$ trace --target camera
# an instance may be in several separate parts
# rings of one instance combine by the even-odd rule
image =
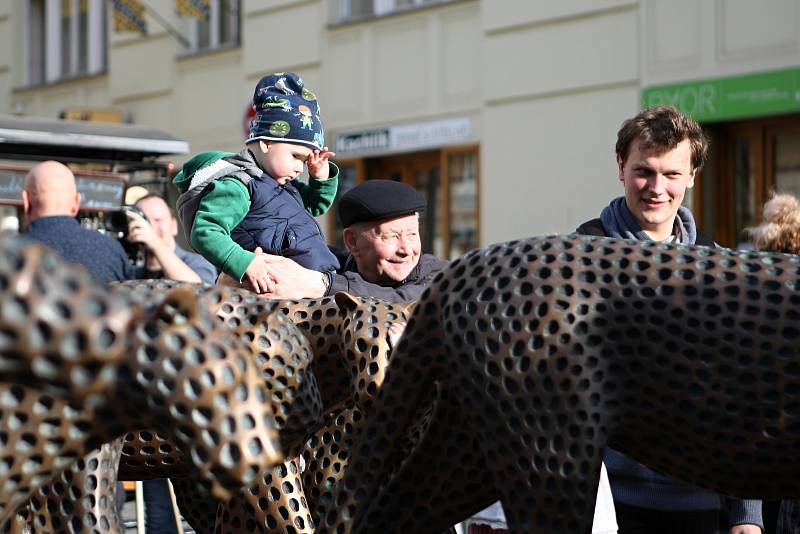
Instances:
[[[105,217],[104,226],[107,233],[119,239],[127,238],[129,219],[126,213],[135,213],[149,222],[147,217],[142,210],[134,206],[124,206],[119,209],[107,212]]]
[[[135,206],[128,206],[126,205],[117,210],[107,212],[104,219],[104,228],[107,233],[119,240],[129,257],[135,262],[140,255],[141,245],[138,243],[132,243],[127,240],[129,223],[128,213],[136,213],[149,223],[148,218],[142,210]]]

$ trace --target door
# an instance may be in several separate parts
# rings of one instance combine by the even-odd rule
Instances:
[[[381,179],[399,181],[413,187],[425,197],[427,202],[427,210],[420,215],[420,232],[422,240],[422,252],[444,257],[444,241],[442,233],[443,222],[441,218],[442,206],[440,176],[440,156],[438,151],[432,151],[420,152],[365,160],[366,179]]]
[[[760,224],[762,207],[772,192],[800,195],[800,115],[791,117],[743,121],[709,126],[712,143],[709,161],[693,199],[700,226],[711,231],[717,242],[726,247],[749,248],[749,241],[746,228]]]

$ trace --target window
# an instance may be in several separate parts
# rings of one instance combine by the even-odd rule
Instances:
[[[238,46],[240,37],[240,0],[212,0],[209,2],[210,12],[209,20],[201,20],[190,18],[183,18],[184,23],[188,26],[186,33],[190,44],[189,52],[197,52],[232,46]]]
[[[52,82],[100,73],[106,68],[106,21],[104,0],[29,0],[27,4],[27,55],[28,71],[27,84],[32,85]]]
[[[379,17],[393,13],[405,11],[425,6],[449,2],[454,0],[330,0],[332,4],[331,15],[332,13],[332,23],[340,23],[372,17]]]
[[[445,152],[444,160],[446,165],[445,169],[449,191],[449,212],[448,231],[446,235],[448,248],[444,257],[457,258],[478,247],[478,207],[477,203],[478,189],[478,151],[474,149],[453,149]]]

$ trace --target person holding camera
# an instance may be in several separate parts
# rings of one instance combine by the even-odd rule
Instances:
[[[145,261],[143,266],[134,268],[134,279],[167,279],[191,282],[202,282],[213,284],[218,276],[214,266],[200,255],[187,251],[179,246],[175,239],[178,231],[177,220],[163,198],[155,194],[148,194],[135,201],[134,208],[125,211],[129,221],[126,239],[130,242],[140,244],[144,250]],[[147,531],[156,534],[170,534],[177,533],[176,519],[167,483],[164,479],[143,480],[143,495]]]
[[[143,246],[145,254],[145,262],[143,266],[134,268],[134,279],[167,279],[191,282],[202,282],[213,284],[218,276],[213,265],[200,255],[181,248],[175,240],[178,231],[177,220],[163,198],[155,194],[148,194],[137,200],[134,205],[145,217],[133,210],[126,211],[129,220],[127,240],[132,243],[137,243]]]
[[[35,165],[26,176],[22,193],[23,210],[27,226],[22,233],[23,236],[41,243],[54,250],[68,261],[82,265],[97,279],[103,282],[121,281],[133,278],[133,268],[126,253],[118,241],[95,230],[82,227],[75,218],[80,208],[81,195],[77,191],[74,175],[70,169],[61,163],[50,160]]]

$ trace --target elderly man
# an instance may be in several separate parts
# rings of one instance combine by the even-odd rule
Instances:
[[[139,243],[145,246],[146,253],[145,266],[135,269],[135,278],[150,279],[167,279],[191,282],[205,282],[211,284],[216,280],[217,272],[213,265],[200,255],[185,250],[178,245],[175,239],[178,231],[177,220],[163,198],[155,194],[147,194],[134,203],[146,216],[146,220],[134,212],[128,212],[129,221],[129,230],[127,238],[130,242]]]
[[[84,266],[98,279],[105,282],[126,280],[132,277],[132,267],[122,246],[114,239],[93,230],[81,227],[75,217],[79,211],[81,197],[77,191],[73,173],[64,165],[55,161],[45,161],[33,167],[26,177],[22,194],[23,207],[27,226],[23,233],[25,237],[38,241],[56,251],[67,260]]]
[[[369,296],[392,302],[405,302],[417,299],[431,280],[448,262],[427,254],[421,254],[421,242],[419,232],[419,215],[427,206],[423,196],[410,186],[389,180],[371,180],[357,186],[343,195],[337,204],[337,215],[344,228],[343,238],[348,254],[339,262],[343,267],[336,274],[328,274],[306,269],[287,258],[266,255],[274,283],[267,296],[282,298],[320,297],[342,291],[362,296]]]

